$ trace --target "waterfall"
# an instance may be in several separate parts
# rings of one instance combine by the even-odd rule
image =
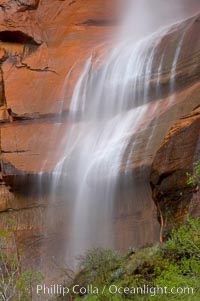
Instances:
[[[66,249],[71,258],[81,254],[86,250],[94,246],[115,247],[114,236],[114,207],[116,196],[121,193],[117,188],[121,175],[120,171],[122,164],[125,164],[122,178],[126,177],[131,159],[130,155],[134,152],[135,142],[132,138],[140,129],[145,130],[156,114],[157,102],[149,103],[149,91],[156,49],[168,29],[167,28],[137,42],[127,40],[115,47],[110,55],[102,65],[95,70],[92,55],[88,58],[83,71],[74,89],[69,112],[71,125],[62,141],[62,146],[63,155],[57,164],[53,173],[53,182],[52,189],[55,196],[57,187],[62,185],[62,193],[67,196],[69,188],[71,201],[69,229],[70,233],[66,243]],[[124,156],[131,141],[131,152],[124,163]],[[157,70],[160,75],[164,53]]]
[[[74,89],[69,110],[69,116],[70,124],[59,147],[63,152],[53,172],[52,193],[55,202],[58,191],[69,204],[67,213],[69,232],[66,241],[67,257],[74,258],[90,248],[99,246],[110,247],[116,247],[115,223],[116,207],[116,199],[122,199],[120,188],[120,184],[130,180],[130,172],[134,155],[141,132],[150,129],[145,142],[145,148],[141,150],[145,157],[156,127],[155,121],[160,102],[161,94],[160,82],[162,75],[165,56],[165,47],[162,53],[158,54],[158,48],[166,34],[176,27],[164,27],[156,32],[136,41],[135,38],[126,37],[115,45],[110,54],[96,65],[92,53],[88,58]],[[172,95],[168,100],[167,106],[173,105],[173,94],[175,88],[175,74],[185,35],[185,31],[179,38],[179,42],[173,56],[169,78],[169,91]],[[141,208],[146,206],[138,196],[137,190],[139,189],[131,176],[132,185],[135,189],[132,202],[131,209],[127,206],[127,215],[129,210]],[[133,228],[133,234],[136,244],[139,236],[137,228]],[[62,95],[64,94],[71,71],[67,74]],[[142,169],[137,169],[138,177]]]

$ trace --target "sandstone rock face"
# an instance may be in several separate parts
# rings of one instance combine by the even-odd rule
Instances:
[[[81,72],[87,59],[96,47],[110,40],[110,33],[118,18],[115,1],[89,0],[84,1],[60,0],[16,0],[2,0],[0,4],[0,134],[1,163],[0,196],[1,228],[5,225],[8,217],[16,220],[16,235],[18,244],[25,247],[29,265],[39,266],[41,262],[41,253],[46,253],[42,248],[48,235],[49,243],[45,245],[50,256],[58,252],[56,245],[61,246],[66,238],[62,236],[62,230],[67,217],[61,206],[53,206],[53,213],[58,216],[56,224],[52,223],[46,230],[47,206],[50,201],[46,196],[40,194],[40,185],[34,185],[35,175],[42,171],[50,171],[56,163],[60,155],[55,149],[69,125],[67,121],[60,123],[67,114],[70,97],[75,83]],[[18,187],[12,192],[14,183],[18,182]],[[71,76],[68,82],[67,75],[70,71]],[[44,181],[41,185],[45,185]]]
[[[100,71],[106,55],[111,47],[110,37],[114,22],[117,16],[113,16],[112,1],[107,4],[103,1],[87,1],[84,5],[77,1],[54,1],[42,1],[31,10],[27,8],[32,2],[28,0],[25,12],[19,11],[19,7],[24,6],[25,1],[9,1],[9,6],[1,10],[2,20],[0,31],[1,63],[1,101],[0,114],[2,126],[2,138],[3,162],[7,162],[20,172],[30,174],[42,171],[52,171],[56,158],[46,154],[55,152],[54,144],[49,141],[49,137],[45,132],[52,131],[51,140],[55,135],[61,136],[58,132],[54,131],[56,123],[61,121],[62,117],[67,116],[68,108],[74,85],[88,57],[92,54],[93,58],[93,67]],[[200,71],[199,63],[200,43],[198,36],[200,28],[199,16],[197,16],[173,27],[162,39],[156,50],[155,57],[152,63],[153,67],[150,88],[150,94],[149,101],[159,101],[163,99],[169,99],[172,83],[172,75],[175,79],[173,88],[179,93],[188,93],[186,89],[198,83]],[[12,139],[9,143],[9,153],[7,149],[7,139],[5,134],[9,127],[21,134],[19,140]],[[25,150],[16,152],[16,145],[25,143],[21,140],[28,138],[31,127],[31,141]],[[37,148],[37,163],[33,165],[31,160],[27,159],[30,154],[34,153]],[[162,72],[159,76],[160,81],[159,94],[157,89],[158,72],[161,62],[163,67]],[[38,130],[41,126],[40,139],[45,143],[38,144]],[[47,161],[44,165],[44,156]],[[161,107],[165,106],[163,100]]]
[[[191,211],[191,215],[199,216],[200,212],[200,195],[198,189],[195,189],[187,184],[187,172],[193,173],[193,163],[200,159],[200,108],[199,106],[189,114],[181,118],[171,129],[165,138],[154,158],[151,174],[151,183],[153,191],[153,198],[157,206],[158,210],[159,219],[162,223],[164,239],[168,235],[172,226],[185,219],[187,213]]]
[[[79,1],[32,1],[15,1],[7,0],[0,3],[0,16],[1,22],[0,26],[1,84],[1,93],[0,122],[17,130],[25,135],[22,140],[29,136],[29,127],[31,127],[32,141],[27,149],[21,152],[21,156],[15,155],[5,155],[5,150],[3,160],[8,162],[18,170],[28,173],[34,173],[44,169],[51,170],[54,164],[44,166],[44,154],[48,148],[53,152],[54,146],[47,148],[48,140],[46,133],[52,125],[52,132],[56,122],[60,120],[60,115],[65,115],[68,109],[70,97],[75,83],[85,63],[86,59],[92,53],[96,46],[109,41],[112,25],[118,17],[112,1],[94,1],[88,0],[83,3]],[[37,149],[37,163],[34,167],[26,158],[29,152],[36,152],[32,149]],[[41,140],[45,141],[46,146],[37,145],[38,122],[46,131],[41,129]],[[15,154],[17,142],[13,138],[9,143],[9,154]],[[67,81],[67,76],[70,71],[70,77]],[[28,127],[27,122],[32,124]],[[24,161],[23,166],[20,162]]]
[[[75,84],[85,64],[86,59],[92,55],[94,69],[99,70],[104,62],[104,58],[112,46],[111,35],[119,17],[119,12],[116,8],[116,0],[50,0],[5,0],[0,2],[0,142],[1,156],[0,199],[1,227],[8,217],[16,219],[16,234],[18,243],[25,245],[28,259],[32,258],[34,266],[40,264],[41,255],[47,251],[49,258],[55,254],[62,256],[61,251],[66,239],[66,230],[70,216],[66,216],[66,212],[71,212],[59,195],[56,204],[50,202],[48,194],[40,195],[40,185],[45,186],[46,182],[41,182],[39,186],[34,184],[35,177],[42,171],[47,174],[51,172],[61,154],[57,149],[64,132],[68,131],[71,124],[67,117],[70,99]],[[156,120],[152,120],[152,126],[145,130],[141,127],[128,146],[120,170],[122,175],[127,174],[128,181],[118,186],[126,191],[123,199],[117,199],[115,216],[116,234],[115,240],[120,241],[122,250],[124,242],[130,241],[130,245],[134,242],[141,246],[139,230],[132,233],[133,227],[138,228],[139,221],[143,221],[140,231],[144,234],[142,245],[157,238],[157,226],[154,216],[155,209],[150,194],[149,177],[149,171],[153,158],[169,129],[182,115],[190,113],[200,102],[200,66],[199,62],[200,50],[199,32],[200,28],[199,15],[174,27],[162,40],[158,46],[153,64],[154,68],[150,88],[149,108],[157,104],[159,108]],[[175,95],[170,94],[171,76],[175,76]],[[138,174],[142,169],[144,172],[147,185],[144,187]],[[56,215],[56,221],[49,224],[47,229],[45,221],[49,219]],[[158,75],[161,83],[159,94],[156,87]],[[163,61],[163,71],[158,74],[159,65]],[[144,152],[147,140],[149,144],[148,152]],[[47,211],[47,204],[51,208],[52,216]],[[173,66],[174,58],[177,58],[177,67]],[[132,150],[132,141],[138,146]],[[167,104],[173,100],[173,105],[169,108]],[[138,205],[139,196],[143,201]],[[193,149],[187,151],[193,155]],[[125,233],[124,229],[128,227],[129,231]],[[128,215],[127,211],[136,213]],[[192,161],[186,167],[191,167]],[[146,117],[151,121],[151,116]]]

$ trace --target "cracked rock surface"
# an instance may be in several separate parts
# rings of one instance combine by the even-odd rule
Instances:
[[[58,122],[62,121],[67,115],[70,97],[75,83],[83,68],[86,60],[96,46],[109,40],[112,27],[108,20],[115,18],[114,13],[115,1],[89,0],[82,1],[78,0],[0,0],[0,228],[4,227],[8,218],[14,219],[16,223],[16,240],[20,248],[25,249],[24,255],[27,265],[38,269],[41,262],[41,256],[51,256],[61,250],[64,239],[61,232],[67,219],[65,210],[59,202],[58,207],[53,209],[54,215],[58,217],[58,222],[47,229],[45,220],[50,220],[47,211],[47,205],[50,201],[45,195],[38,197],[38,185],[34,186],[34,175],[38,174],[41,170],[50,171],[56,163],[60,155],[56,150],[61,138],[71,124],[67,121],[58,127]],[[63,87],[67,74],[73,66],[73,71],[64,94]],[[88,24],[88,20],[97,20],[97,24]],[[17,189],[13,188],[17,180],[19,184]],[[99,24],[98,20],[105,20],[105,24]],[[31,175],[31,186],[29,181]]]
[[[193,163],[200,160],[200,105],[191,112],[191,113],[184,116],[177,122],[173,126],[168,133],[163,141],[154,158],[151,171],[151,183],[153,194],[153,198],[158,209],[158,218],[161,223],[161,219],[163,223],[162,235],[165,239],[170,232],[171,228],[179,222],[185,220],[189,211],[194,217],[199,217],[200,213],[200,196],[199,187],[194,187],[187,184],[187,172],[193,173]]]
[[[39,199],[32,181],[29,186],[29,180],[41,171],[48,172],[52,170],[63,151],[57,148],[63,135],[72,126],[67,117],[70,99],[75,84],[85,64],[86,59],[92,54],[94,68],[100,68],[104,62],[103,58],[112,46],[111,38],[113,29],[117,24],[119,16],[116,10],[116,0],[0,0],[0,164],[0,199],[1,227],[7,218],[14,218],[17,222],[16,237],[20,245],[25,245],[27,261],[32,258],[34,267],[38,268],[41,257],[41,252],[45,253],[44,246],[49,257],[65,250],[66,231],[69,218],[70,210],[66,207],[66,201],[58,198],[52,208],[52,216],[56,216],[56,222],[52,224],[47,212],[47,205],[51,202],[46,195]],[[169,204],[180,216],[179,204],[186,204],[192,193],[184,192],[185,200],[181,203],[183,174],[187,168],[191,168],[198,131],[192,114],[189,118],[191,126],[180,124],[174,128],[163,142],[168,131],[180,117],[190,113],[200,104],[200,41],[199,37],[200,27],[199,16],[193,17],[190,28],[186,31],[175,74],[176,82],[173,99],[174,104],[169,110],[167,105],[170,100],[169,90],[172,62],[180,39],[188,25],[188,21],[175,28],[163,38],[157,49],[153,66],[154,70],[151,80],[150,95],[151,100],[158,101],[159,106],[156,129],[150,126],[147,130],[140,129],[140,135],[134,135],[126,150],[120,171],[123,175],[126,171],[130,177],[126,189],[129,196],[125,195],[123,200],[118,200],[117,211],[123,213],[125,201],[132,214],[136,208],[137,220],[143,221],[142,230],[144,243],[155,240],[157,224],[153,215],[154,209],[149,186],[149,170],[154,158],[151,182],[154,200],[164,212]],[[134,220],[132,215],[122,214],[122,218],[118,220],[116,241],[132,241]],[[133,178],[141,168],[147,170],[146,187],[138,185],[138,191],[133,190]],[[157,70],[164,51],[164,70],[160,75],[161,89],[160,99],[155,99],[155,89],[157,82]],[[183,148],[186,155],[182,161],[182,149],[181,142],[187,134],[192,147]],[[168,152],[170,142],[174,145],[174,158],[171,154],[166,165],[162,166]],[[147,207],[138,204],[134,207],[133,196],[140,195]],[[173,172],[180,186],[179,196],[175,191]],[[21,185],[21,190],[14,190],[13,182],[17,179]],[[147,138],[152,136],[152,130],[154,134],[148,146],[148,152],[144,153]],[[129,226],[129,232],[124,234],[123,227],[126,222]],[[174,195],[177,203],[175,207],[171,206]],[[46,220],[50,221],[50,227],[46,229]],[[165,192],[170,188],[171,197]],[[132,142],[136,146],[132,153]],[[62,259],[67,254],[59,254]],[[66,77],[71,72],[67,83]]]
[[[0,110],[1,156],[2,164],[10,164],[15,172],[31,174],[38,173],[43,169],[48,171],[52,169],[56,161],[53,154],[61,136],[54,128],[61,115],[65,116],[68,110],[70,97],[75,83],[83,67],[86,60],[96,46],[109,40],[112,27],[108,20],[115,18],[113,1],[106,2],[98,0],[77,1],[64,1],[54,0],[50,1],[40,0],[6,0],[0,2]],[[70,68],[74,69],[66,87],[62,88]],[[43,164],[47,157],[51,158],[47,164]],[[94,24],[88,24],[88,20],[95,20]],[[101,20],[105,20],[105,24],[101,24]],[[66,129],[68,125],[60,126]],[[23,153],[17,150],[24,149]],[[31,156],[37,160],[32,161]],[[24,142],[28,147],[23,147]],[[4,169],[6,174],[8,169]],[[62,93],[65,88],[66,92]]]

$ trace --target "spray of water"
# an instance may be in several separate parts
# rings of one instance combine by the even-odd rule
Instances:
[[[184,5],[183,1],[169,1],[155,0],[149,1],[139,0],[129,2],[129,11],[121,28],[116,45],[101,67],[93,68],[93,59],[90,55],[83,71],[74,89],[69,112],[72,125],[63,138],[62,143],[63,154],[56,166],[53,174],[52,195],[56,196],[56,189],[62,185],[62,192],[66,195],[70,186],[71,209],[69,226],[70,230],[70,235],[67,240],[67,253],[75,257],[93,246],[111,246],[115,247],[114,234],[115,201],[120,193],[118,188],[120,171],[123,162],[124,167],[123,178],[125,182],[132,155],[136,146],[137,136],[141,129],[145,131],[155,116],[159,105],[160,89],[160,80],[162,73],[165,52],[161,53],[155,72],[154,64],[157,48],[165,35],[170,29],[165,27],[152,34],[153,30],[185,17]],[[185,35],[185,31],[180,37],[171,65],[170,87],[174,90],[174,81],[178,59],[180,55]],[[153,72],[153,68],[156,75],[154,97],[157,101],[150,106],[149,101],[151,97],[150,85]],[[131,150],[124,163],[124,155],[132,140]],[[141,204],[142,200],[136,198],[134,202],[136,210]],[[146,149],[152,137],[153,131],[146,142]],[[177,12],[177,8],[181,8],[176,16],[172,12]],[[162,14],[169,12],[164,18]],[[136,138],[132,141],[134,134]],[[133,228],[133,232],[138,230]]]

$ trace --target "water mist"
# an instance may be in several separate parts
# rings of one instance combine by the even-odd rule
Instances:
[[[70,204],[70,210],[67,214],[69,220],[68,225],[70,233],[66,239],[66,257],[73,258],[93,246],[118,247],[115,225],[117,212],[116,200],[122,200],[124,191],[121,186],[126,187],[131,180],[132,191],[131,189],[132,206],[124,204],[127,214],[135,210],[135,214],[146,206],[150,196],[149,186],[145,179],[143,185],[138,188],[136,182],[130,174],[131,164],[138,142],[140,133],[149,130],[149,134],[145,143],[146,147],[142,150],[144,157],[147,152],[153,136],[156,125],[156,116],[160,101],[160,79],[162,75],[165,52],[157,55],[157,48],[163,38],[171,29],[168,25],[186,17],[188,13],[185,9],[189,1],[170,1],[154,0],[150,1],[138,0],[127,2],[125,6],[124,20],[118,32],[113,34],[115,41],[115,46],[98,68],[93,68],[93,60],[92,53],[88,58],[83,71],[75,86],[69,111],[71,125],[62,140],[61,146],[63,153],[53,172],[52,193],[55,202],[58,189]],[[185,35],[185,32],[178,37],[178,43],[171,62],[171,73],[169,85],[169,90],[171,94],[166,105],[169,106],[173,104],[173,95],[176,67],[180,54]],[[141,224],[136,223],[132,230],[133,241],[137,244],[141,244],[148,226],[140,231]],[[152,93],[151,81],[154,76],[154,88]],[[139,177],[143,171],[139,168],[137,172]],[[129,247],[128,242],[124,242],[124,248]],[[65,87],[67,90],[68,73]],[[155,68],[155,56],[158,61]],[[124,233],[129,230],[123,227]],[[149,211],[154,210],[152,204]],[[153,92],[154,96],[151,102]],[[126,10],[128,6],[128,14]]]

